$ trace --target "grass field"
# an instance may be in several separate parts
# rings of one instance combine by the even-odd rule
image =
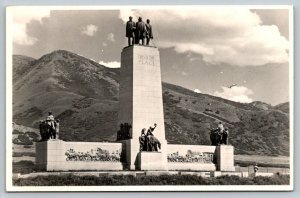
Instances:
[[[285,165],[289,165],[290,158],[287,156],[274,156],[256,155],[235,155],[234,157],[236,161],[247,162],[252,162],[254,163],[275,165],[278,164]]]
[[[129,176],[104,176],[100,177],[92,176],[86,176],[82,177],[69,174],[70,175],[54,176],[39,176],[32,178],[21,179],[17,179],[13,180],[13,185],[20,186],[95,186],[108,185],[112,186],[125,185],[288,185],[290,177],[287,175],[278,175],[271,177],[256,177],[242,178],[235,176],[223,176],[215,178],[203,178],[198,176],[186,175],[172,175],[150,176],[137,177]]]

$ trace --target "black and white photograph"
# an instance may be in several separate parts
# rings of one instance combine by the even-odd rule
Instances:
[[[6,11],[6,190],[11,191],[289,191],[293,190],[294,117],[293,6],[261,6],[7,6]]]

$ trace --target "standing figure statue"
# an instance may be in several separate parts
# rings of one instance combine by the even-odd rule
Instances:
[[[227,145],[228,143],[228,137],[229,133],[228,128],[225,128],[225,129],[222,136],[222,144],[223,144]]]
[[[254,166],[253,165],[254,171],[254,176],[257,176],[257,174],[259,167],[258,169],[258,164],[256,162]]]
[[[150,39],[153,39],[152,26],[150,24],[150,20],[148,19],[145,21],[147,22],[146,25],[146,31],[147,29],[146,34],[146,45],[149,45]]]
[[[139,17],[138,20],[137,24],[136,22],[135,37],[135,44],[139,44],[140,42],[141,39],[142,41],[142,45],[146,44],[145,43],[145,39],[147,34],[146,25],[142,20],[142,17]]]
[[[117,130],[117,142],[119,140],[123,140],[124,139],[123,134],[124,130],[124,126],[122,122],[120,125],[120,128],[118,132]]]
[[[223,133],[224,129],[224,127],[222,123],[223,122],[219,122],[218,127],[220,133]]]
[[[140,138],[139,136],[140,147],[140,151],[147,151],[147,137],[145,131],[146,133],[146,129],[144,128],[143,127],[141,134]]]
[[[128,44],[129,46],[134,44],[134,42],[135,34],[134,34],[136,26],[135,28],[135,22],[132,21],[132,17],[130,15],[129,20],[128,22],[127,20],[126,27],[126,36],[128,39]]]
[[[50,138],[53,139],[55,139],[55,121],[54,116],[53,116],[51,111],[47,113],[49,114],[48,115],[46,119],[46,122],[48,126],[48,134],[50,134]]]
[[[41,137],[41,141],[44,141],[49,139],[46,128],[47,126],[45,121],[44,120],[40,120],[39,127],[40,135]]]
[[[58,118],[55,122],[55,134],[54,139],[59,139],[59,129],[60,121]]]

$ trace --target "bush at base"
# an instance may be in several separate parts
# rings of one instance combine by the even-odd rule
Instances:
[[[39,176],[32,178],[21,179],[17,179],[13,180],[13,184],[17,186],[62,186],[66,185],[87,186],[115,185],[288,185],[290,177],[287,175],[277,175],[273,177],[264,177],[246,178],[242,178],[235,176],[223,176],[215,178],[204,178],[196,176],[181,175],[172,175],[150,176],[139,177],[127,176],[104,176],[100,177],[92,176],[75,176],[71,174],[66,175],[58,176],[48,175],[50,176]]]

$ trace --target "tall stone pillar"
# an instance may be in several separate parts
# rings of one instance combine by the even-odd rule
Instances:
[[[158,139],[162,143],[161,152],[163,155],[167,155],[165,151],[167,144],[165,137],[164,116],[163,111],[162,88],[161,78],[160,59],[158,47],[134,45],[123,48],[121,56],[120,83],[119,100],[120,100],[119,117],[119,124],[130,123],[132,126],[128,140],[122,140],[126,145],[126,154],[127,166],[130,170],[134,170],[138,167],[137,162],[137,155],[138,157],[140,147],[139,140],[143,127],[147,129],[157,123],[157,126],[153,133]],[[166,156],[164,156],[162,162],[157,162],[166,167]],[[157,169],[166,169],[162,167]]]

